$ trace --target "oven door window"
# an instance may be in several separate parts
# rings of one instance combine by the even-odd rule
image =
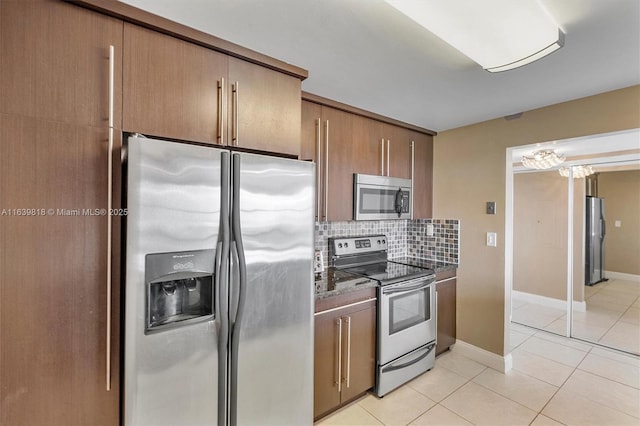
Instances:
[[[430,304],[430,295],[429,286],[427,288],[412,292],[395,295],[389,298],[389,334],[391,335],[431,319]]]

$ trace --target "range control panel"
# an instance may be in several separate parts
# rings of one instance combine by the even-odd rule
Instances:
[[[330,238],[329,240],[330,248],[332,255],[339,256],[373,253],[373,252],[386,251],[388,246],[386,235],[371,235],[369,236],[360,236],[350,237]]]

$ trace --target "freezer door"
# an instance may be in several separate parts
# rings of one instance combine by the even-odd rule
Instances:
[[[232,324],[230,390],[230,424],[247,425],[310,425],[313,421],[313,271],[312,267],[314,234],[314,167],[312,163],[251,154],[233,154],[232,169],[232,227],[237,249],[232,245],[232,267],[230,316]]]
[[[201,298],[212,297],[215,290],[207,290],[211,282],[204,275],[214,272],[220,213],[221,150],[146,138],[130,137],[128,141],[127,198],[125,316],[124,425],[216,425],[218,412],[218,377],[217,320],[213,302]],[[160,318],[163,326],[150,327],[149,311],[154,310],[167,317]],[[153,301],[153,288],[162,294]],[[154,308],[159,300],[165,305]]]

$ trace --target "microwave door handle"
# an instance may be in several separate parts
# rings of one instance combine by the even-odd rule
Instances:
[[[395,212],[397,213],[398,217],[400,217],[403,209],[404,203],[403,197],[402,190],[403,189],[399,188],[395,196]]]

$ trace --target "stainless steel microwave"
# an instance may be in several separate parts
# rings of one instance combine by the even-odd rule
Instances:
[[[411,219],[411,180],[393,177],[359,174],[354,174],[354,198],[353,202],[354,210],[354,220],[377,220],[400,219]]]

